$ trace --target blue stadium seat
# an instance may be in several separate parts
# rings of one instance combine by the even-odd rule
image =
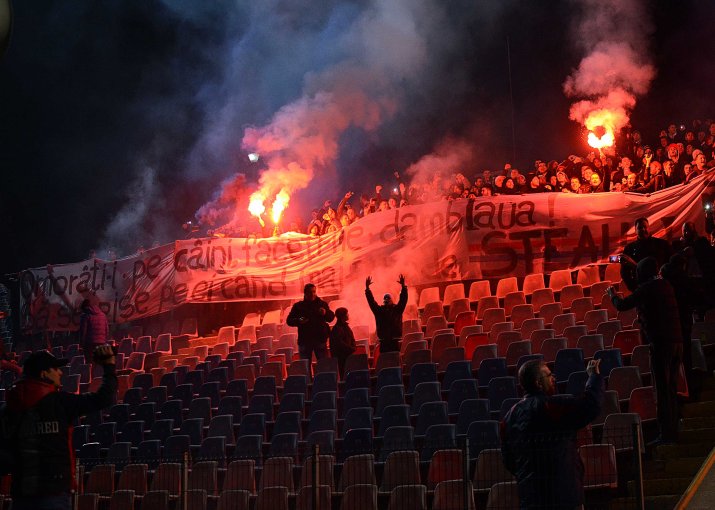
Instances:
[[[322,372],[324,373],[319,373],[314,376],[311,393],[313,396],[319,393],[328,391],[337,392],[338,387],[337,380],[337,373],[331,372]]]
[[[168,395],[168,388],[165,386],[152,386],[147,392],[145,398],[145,402],[151,402],[155,403],[157,407],[160,407],[163,403],[167,401]]]
[[[166,440],[169,436],[173,435],[174,420],[170,418],[168,419],[160,419],[155,421],[152,427],[149,435],[149,439],[154,440],[158,440],[162,442]]]
[[[316,432],[323,431],[329,431],[333,432],[336,430],[337,414],[336,409],[322,409],[314,412],[309,419],[308,430],[309,435]],[[325,392],[329,394],[333,392]]]
[[[225,440],[225,444],[231,446],[235,444],[233,421],[233,417],[230,415],[219,415],[212,418],[209,424],[207,435],[207,437],[223,437]]]
[[[588,380],[588,375],[586,371],[572,372],[569,376],[566,385],[566,389],[565,393],[575,396],[579,396],[584,393],[586,381]]]
[[[398,385],[402,386],[403,382],[402,377],[402,371],[400,367],[386,367],[379,371],[377,375],[375,390],[375,394],[379,394],[382,388],[386,386]]]
[[[485,420],[483,421],[476,421],[471,423],[468,429],[467,434],[470,456],[471,459],[476,459],[480,452],[485,449],[497,449],[501,447],[499,432],[499,422],[495,420]]]
[[[566,349],[562,349],[557,352],[553,371],[556,378],[556,383],[563,383],[567,382],[569,375],[574,372],[583,371],[585,367],[583,353],[582,349],[576,348],[568,348]]]
[[[342,412],[342,417],[346,416],[351,409],[359,407],[371,407],[368,389],[364,387],[362,388],[354,388],[348,391],[343,399]]]
[[[497,377],[508,376],[506,358],[488,358],[481,361],[478,371],[478,386],[481,388],[487,388],[492,378]]]
[[[130,408],[129,404],[115,404],[109,408],[107,421],[117,423],[117,425],[121,427],[129,420],[130,414]]]
[[[277,389],[276,380],[274,376],[260,376],[255,379],[253,390],[253,396],[266,395],[271,396],[275,399],[277,395]]]
[[[345,416],[343,423],[342,436],[344,437],[347,431],[351,429],[366,428],[373,429],[373,412],[371,407],[367,406],[365,407],[355,407],[350,409]]]
[[[307,381],[307,377],[304,375],[289,375],[284,381],[284,394],[300,393],[307,396],[307,390],[308,386]]]
[[[199,446],[203,439],[203,426],[204,422],[203,418],[188,418],[183,421],[179,430],[179,435],[184,435],[189,437],[191,446]]]
[[[435,451],[439,450],[456,448],[456,427],[452,424],[440,424],[430,426],[426,431],[420,456],[420,461],[430,461]]]
[[[272,431],[273,437],[280,434],[297,434],[300,440],[302,414],[297,411],[286,411],[277,415]]]
[[[129,388],[124,394],[123,399],[123,403],[128,404],[131,413],[135,412],[137,407],[142,403],[143,397],[143,390],[140,388]]]
[[[258,395],[254,394],[249,401],[247,412],[249,414],[261,413],[265,415],[267,421],[273,421],[274,415],[274,395]]]
[[[203,370],[197,368],[197,369],[189,371],[186,375],[184,379],[184,384],[190,384],[192,387],[192,393],[197,394],[200,388],[204,381],[205,374]]]
[[[495,377],[490,380],[487,391],[487,397],[489,401],[490,409],[495,410],[499,410],[504,399],[518,397],[517,390],[516,378],[511,376],[507,376],[503,377]]]
[[[456,381],[467,379],[474,379],[471,370],[471,360],[465,360],[463,361],[454,361],[448,364],[442,382],[442,388],[446,391],[451,391],[452,384]]]
[[[298,433],[282,433],[280,434],[274,434],[271,441],[268,456],[271,457],[289,457],[294,458],[297,456],[298,444]]]
[[[164,450],[161,455],[162,462],[184,462],[184,453],[188,453],[191,452],[191,439],[188,435],[178,434],[167,438],[164,444]]]
[[[411,450],[415,450],[414,437],[414,429],[410,426],[395,426],[387,428],[384,434],[382,442],[382,447],[380,451],[379,462],[385,462],[390,453],[397,451]]]
[[[188,409],[189,405],[192,400],[194,396],[193,387],[191,384],[178,384],[175,389],[172,396],[172,399],[177,399],[181,401],[183,409]]]
[[[424,436],[428,428],[433,425],[448,424],[449,420],[447,410],[447,403],[440,401],[425,402],[420,408],[417,418],[414,432],[416,436]]]
[[[207,382],[215,382],[219,383],[220,390],[225,390],[227,386],[229,379],[229,372],[227,367],[217,367],[211,369],[209,373],[207,378]]]
[[[311,419],[315,412],[328,409],[329,410],[337,410],[337,392],[333,391],[325,391],[318,393],[313,393],[313,397],[311,402],[309,415]]]
[[[295,411],[299,412],[302,418],[304,413],[305,399],[305,393],[284,393],[281,398],[279,403],[278,412],[279,416],[282,412]]]
[[[217,407],[221,397],[221,392],[220,383],[214,381],[212,382],[207,382],[201,385],[198,395],[199,398],[208,397],[211,403],[211,407],[215,408]]]
[[[203,440],[201,444],[195,460],[213,460],[218,462],[220,468],[225,464],[226,450],[226,439],[222,436],[215,436],[211,437],[208,437]]]
[[[242,402],[248,402],[248,394],[247,381],[244,379],[234,379],[229,382],[226,389],[225,396],[237,396],[242,398]]]
[[[72,436],[73,446],[74,450],[79,450],[83,445],[90,442],[90,425],[78,425],[73,428]]]
[[[462,402],[456,424],[457,428],[456,433],[459,435],[466,435],[470,424],[475,421],[484,420],[489,420],[490,416],[489,399],[470,399]]]
[[[263,435],[240,435],[237,441],[232,458],[237,459],[247,459],[254,460],[257,466],[261,466],[263,457],[262,452],[262,445]]]
[[[382,437],[387,429],[394,426],[411,426],[409,411],[410,407],[406,404],[400,405],[393,405],[385,407],[381,417],[377,436]]]
[[[153,386],[153,378],[152,374],[148,373],[138,373],[134,378],[132,385],[133,388],[140,388],[142,391],[142,395],[146,395],[147,391]]]
[[[85,466],[90,466],[98,464],[101,462],[101,448],[99,442],[90,442],[86,443],[80,447],[78,452],[77,457],[81,464]]]
[[[254,413],[252,414],[246,414],[242,419],[239,428],[239,438],[248,435],[257,435],[263,438],[265,437],[266,427],[265,428],[266,416],[262,413]]]
[[[156,412],[156,404],[153,402],[144,402],[138,407],[134,417],[135,420],[139,420],[144,422],[147,429],[151,428],[155,420]]]
[[[371,427],[370,429],[351,429],[345,434],[338,458],[338,462],[343,462],[350,456],[362,454],[373,454],[373,435]]]
[[[161,446],[164,441],[157,439],[152,439],[141,442],[137,448],[136,453],[132,456],[132,460],[134,463],[147,464],[150,469],[155,469],[159,464],[161,457]]]
[[[441,386],[439,382],[434,381],[432,382],[423,382],[416,385],[411,404],[410,411],[410,415],[415,416],[418,414],[421,407],[424,403],[433,402],[441,402]]]
[[[331,455],[334,454],[335,448],[335,434],[333,430],[321,430],[309,433],[306,440],[308,452],[312,452],[315,445],[318,445],[320,454],[327,454]]]
[[[105,422],[93,427],[92,431],[94,439],[99,443],[102,449],[107,449],[116,441],[117,423],[113,422]]]
[[[131,461],[131,453],[132,443],[128,442],[115,442],[109,448],[105,462],[108,464],[114,464],[117,472],[119,471]]]
[[[522,399],[518,397],[512,398],[507,398],[503,400],[502,404],[498,413],[495,418],[493,414],[492,418],[502,420],[515,404],[521,401]]]
[[[175,389],[178,384],[178,374],[175,372],[169,372],[162,375],[159,382],[159,386],[164,386],[167,390],[167,395],[172,395]]]
[[[623,366],[623,362],[620,348],[612,348],[609,349],[598,351],[594,354],[594,359],[600,359],[601,361],[599,368],[600,372],[603,377],[609,377],[611,370],[614,368]]]
[[[376,410],[375,414],[378,418],[382,416],[386,407],[393,405],[401,405],[405,403],[405,399],[404,388],[401,383],[400,384],[383,386],[379,390]]]
[[[409,386],[406,394],[414,394],[417,384],[425,382],[433,382],[437,381],[437,365],[434,363],[417,363],[412,366],[410,373]]]
[[[233,422],[237,424],[240,423],[242,414],[242,401],[241,397],[228,395],[223,397],[219,402],[216,414],[217,416],[222,415],[229,415],[233,417]]]
[[[453,381],[448,397],[448,410],[449,414],[454,415],[458,414],[462,401],[479,398],[477,383],[476,379],[470,378],[468,379],[460,379]]]
[[[196,398],[191,401],[189,406],[187,418],[189,419],[196,418],[202,418],[206,424],[210,421],[211,417],[211,409],[212,405],[210,397],[199,397],[201,398]]]
[[[352,370],[346,375],[344,385],[344,392],[345,396],[351,389],[361,388],[365,388],[369,389],[371,380],[369,370]]]
[[[159,412],[159,418],[163,420],[164,419],[172,419],[175,427],[179,427],[183,419],[182,409],[183,405],[181,400],[177,399],[169,400],[162,405]]]

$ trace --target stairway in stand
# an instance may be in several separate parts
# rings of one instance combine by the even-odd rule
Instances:
[[[652,454],[652,458],[644,462],[644,489],[646,509],[660,510],[673,509],[715,445],[715,379],[712,373],[704,381],[703,389],[697,402],[685,404],[682,409],[681,429],[678,442],[672,445],[663,445],[656,447]]]

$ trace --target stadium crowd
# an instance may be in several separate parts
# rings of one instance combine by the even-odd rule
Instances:
[[[715,122],[710,119],[703,121],[695,120],[690,128],[672,123],[660,131],[657,144],[647,144],[637,130],[623,130],[613,146],[601,151],[593,150],[584,156],[571,155],[562,161],[552,160],[548,161],[536,160],[531,170],[523,171],[507,163],[498,171],[486,169],[470,178],[461,173],[450,175],[435,174],[428,182],[406,183],[400,173],[395,171],[396,186],[389,190],[381,185],[375,185],[374,194],[360,194],[358,203],[351,203],[354,192],[347,192],[335,208],[331,200],[326,200],[320,208],[312,209],[312,217],[304,229],[293,223],[289,230],[301,231],[314,236],[336,231],[374,212],[441,200],[551,192],[585,194],[605,192],[621,192],[650,193],[674,186],[685,184],[715,166]]]

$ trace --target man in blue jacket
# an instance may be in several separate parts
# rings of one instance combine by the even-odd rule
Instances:
[[[583,479],[584,467],[577,449],[577,431],[587,425],[599,415],[603,393],[603,382],[599,369],[600,360],[590,360],[586,370],[589,376],[584,393],[576,398],[570,395],[556,395],[556,384],[554,376],[542,360],[533,360],[523,364],[519,371],[519,381],[525,392],[525,397],[511,408],[501,424],[502,455],[506,468],[516,476],[521,509],[543,508],[556,509],[577,509],[584,503]]]

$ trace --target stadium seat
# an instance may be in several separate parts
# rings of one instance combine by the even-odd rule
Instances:
[[[582,350],[577,348],[567,348],[557,352],[553,371],[556,378],[556,383],[563,383],[567,382],[569,375],[573,372],[578,372],[584,370],[585,364]]]
[[[512,376],[501,376],[497,377],[494,377],[489,381],[487,391],[487,397],[489,401],[490,409],[495,410],[500,408],[504,399],[517,397],[517,391],[516,378]]]
[[[641,339],[640,330],[636,329],[625,329],[616,333],[613,340],[613,348],[617,348],[621,350],[621,355],[624,356],[632,354],[633,350],[636,346],[641,345]]]
[[[386,457],[383,475],[380,487],[380,492],[389,492],[397,487],[407,485],[419,485],[421,481],[418,452],[411,450],[404,450],[402,451],[393,451]]]
[[[621,330],[621,324],[619,320],[615,319],[613,320],[609,320],[599,323],[596,328],[595,332],[602,335],[604,339],[604,346],[609,348],[612,347],[615,336],[615,334]]]
[[[425,435],[426,431],[430,426],[449,423],[447,408],[447,403],[442,401],[429,401],[431,402],[426,402],[420,406],[418,411],[414,433],[419,437]]]
[[[474,488],[477,493],[488,493],[492,486],[497,483],[510,482],[516,481],[514,476],[508,471],[504,465],[500,449],[482,449],[477,457],[476,467],[475,467],[473,479]]]
[[[605,377],[609,377],[610,373],[613,368],[623,366],[620,348],[612,348],[611,349],[607,349],[594,353],[594,359],[600,359],[601,361],[599,369],[602,376]]]
[[[576,347],[583,349],[584,359],[587,361],[594,357],[596,352],[604,349],[604,340],[602,335],[598,334],[590,334],[581,336],[577,341]]]
[[[507,376],[507,367],[505,358],[488,358],[481,361],[478,372],[478,384],[480,388],[487,388],[492,378],[499,377]]]
[[[469,427],[472,422],[482,420],[490,420],[489,399],[469,399],[463,401],[460,407],[456,425],[456,434],[460,436],[466,435]]]
[[[499,308],[499,299],[495,296],[486,296],[481,298],[478,302],[477,307],[477,321],[481,322],[485,314],[486,310]]]
[[[549,287],[555,292],[559,292],[566,286],[573,284],[571,270],[565,269],[567,270],[557,270],[552,272],[549,277]]]
[[[552,326],[554,318],[562,314],[563,310],[562,306],[560,302],[554,302],[542,304],[539,310],[539,317],[543,318],[545,326]]]
[[[514,328],[521,330],[525,321],[534,319],[534,308],[532,304],[518,304],[513,307],[510,312],[510,319],[514,324]]]
[[[440,449],[435,451],[430,461],[427,478],[427,488],[433,490],[439,482],[450,480],[461,479],[463,475],[463,457],[462,450],[458,449]]]
[[[610,444],[590,444],[579,447],[579,453],[584,466],[583,486],[585,490],[609,488],[607,489],[616,489],[618,485],[618,475],[616,461],[616,452],[614,446]]]
[[[410,407],[406,404],[401,404],[397,405],[390,405],[382,409],[382,414],[380,418],[377,437],[383,437],[387,430],[392,427],[402,427],[411,426],[410,417]]]
[[[391,426],[386,429],[382,437],[382,445],[380,451],[379,461],[384,462],[393,452],[412,451],[416,453],[414,442],[414,429],[410,426]]]
[[[361,452],[345,457],[337,488],[337,492],[345,492],[348,487],[360,484],[376,485],[375,468],[374,470],[375,463],[374,454]]]
[[[442,481],[435,486],[432,510],[452,510],[459,509],[476,510],[473,493],[473,487],[471,481],[466,482],[467,488],[464,487],[465,483],[462,476],[460,479]],[[465,493],[468,499],[465,506]],[[507,509],[513,507],[503,507]]]
[[[448,323],[455,323],[460,314],[465,314],[474,313],[470,308],[469,300],[465,298],[456,299],[450,303],[447,317]],[[455,335],[459,333],[455,331]],[[476,314],[473,315],[476,317]]]
[[[473,421],[469,426],[467,432],[467,436],[469,443],[469,447],[470,459],[476,459],[482,450],[500,448],[501,445],[499,433],[499,422],[495,420],[481,420]]]
[[[442,381],[442,390],[449,392],[451,391],[453,382],[462,379],[473,379],[471,368],[471,361],[462,359],[463,360],[451,361],[446,367]]]
[[[643,386],[638,366],[625,366],[623,367],[614,367],[611,371],[608,378],[608,389],[618,392],[620,402],[627,402],[630,397],[632,391]]]
[[[504,298],[503,304],[507,317],[511,316],[515,307],[522,306],[526,305],[526,298],[523,292],[519,291],[515,291],[507,294]]]
[[[395,405],[401,405],[405,403],[404,386],[401,383],[397,384],[392,384],[381,386],[378,392],[378,396],[375,416],[378,418],[382,417],[384,411],[388,406]]]

